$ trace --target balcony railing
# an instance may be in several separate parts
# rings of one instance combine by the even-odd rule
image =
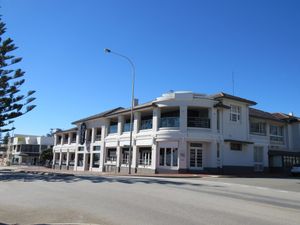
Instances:
[[[205,128],[210,128],[210,120],[209,118],[193,117],[188,117],[188,127]]]
[[[110,125],[109,130],[109,134],[116,133],[117,133],[118,127],[118,125]]]
[[[149,119],[145,120],[141,120],[141,125],[140,129],[142,130],[147,129],[152,129],[152,119]]]
[[[283,144],[284,142],[284,137],[282,136],[270,136],[270,142],[272,143]]]
[[[179,117],[162,117],[160,120],[160,127],[179,127]]]
[[[123,128],[123,132],[129,132],[130,130],[130,123],[124,123]]]

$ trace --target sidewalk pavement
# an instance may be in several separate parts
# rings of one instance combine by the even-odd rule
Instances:
[[[49,175],[70,176],[123,176],[142,177],[173,178],[193,178],[212,177],[216,178],[220,175],[202,174],[183,173],[177,174],[170,174],[166,173],[154,174],[134,174],[112,173],[100,172],[82,171],[78,171],[60,170],[49,168],[38,166],[0,166],[0,171],[10,171],[26,173],[45,175]]]

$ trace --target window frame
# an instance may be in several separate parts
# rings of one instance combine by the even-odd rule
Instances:
[[[230,144],[230,150],[233,151],[243,151],[243,144],[242,143],[232,142]],[[238,148],[234,148],[238,146],[239,146],[241,147]]]
[[[230,105],[230,120],[231,122],[235,122],[236,123],[241,122],[241,106],[235,105]],[[237,119],[234,119],[235,118]]]

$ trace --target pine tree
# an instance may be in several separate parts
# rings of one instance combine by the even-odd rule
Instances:
[[[11,38],[2,38],[6,31],[5,25],[0,16],[0,97],[0,132],[5,132],[10,131],[16,129],[10,125],[14,122],[14,119],[21,116],[35,108],[35,106],[30,103],[36,99],[32,96],[36,91],[28,91],[27,94],[22,94],[20,87],[24,84],[25,80],[23,77],[25,72],[18,68],[16,68],[16,64],[20,62],[22,58],[11,55],[11,52],[17,49]]]
[[[8,144],[10,136],[9,132],[7,132],[3,139],[3,144]]]

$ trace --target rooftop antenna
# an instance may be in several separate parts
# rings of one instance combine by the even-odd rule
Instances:
[[[234,97],[235,93],[235,84],[234,73],[232,70],[232,94]]]

